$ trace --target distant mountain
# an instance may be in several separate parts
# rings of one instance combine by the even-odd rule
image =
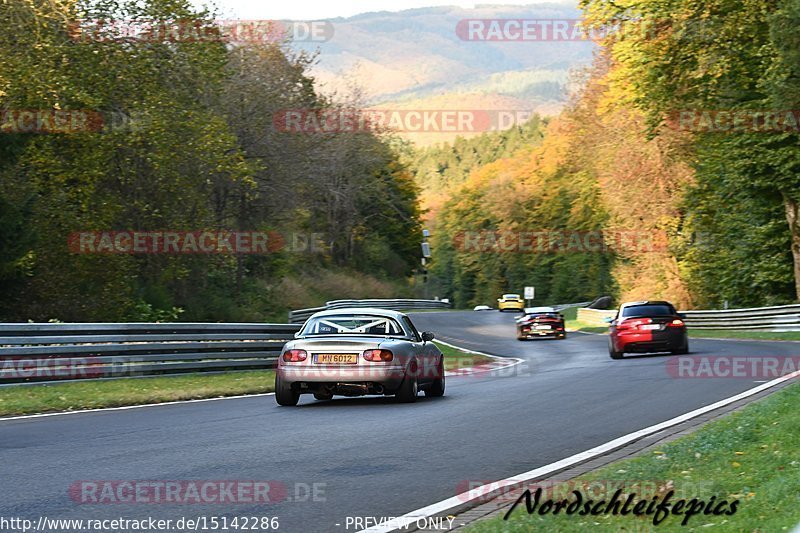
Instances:
[[[331,19],[335,34],[329,42],[307,43],[299,46],[311,51],[319,48],[319,63],[312,72],[328,91],[345,91],[348,81],[354,81],[363,88],[371,104],[382,107],[392,105],[407,109],[442,109],[466,101],[485,109],[526,109],[551,114],[557,112],[566,100],[569,70],[585,66],[591,61],[594,45],[589,42],[560,41],[516,42],[481,42],[462,40],[456,32],[459,21],[466,19],[576,19],[582,17],[579,9],[561,4],[537,4],[525,6],[484,5],[471,9],[456,7],[432,7],[393,12],[368,13],[346,18]]]

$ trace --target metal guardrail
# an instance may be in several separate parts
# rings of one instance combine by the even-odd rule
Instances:
[[[320,311],[353,307],[358,308],[377,308],[390,309],[399,311],[414,310],[439,309],[446,309],[451,308],[450,302],[445,300],[403,299],[364,299],[362,300],[337,300],[326,302],[326,306],[322,307],[313,308],[290,311],[288,318],[289,322],[295,324],[302,323],[315,313]]]
[[[592,302],[582,302],[578,303],[562,304],[551,306],[557,311],[561,311],[565,309],[577,307],[581,307],[582,308],[590,304]]]
[[[681,311],[686,317],[685,322],[690,329],[719,329],[781,332],[800,331],[800,305],[786,305],[767,307],[720,310],[699,310]],[[616,317],[616,310],[599,310],[582,308],[578,311],[577,319],[590,325],[605,326],[604,317]]]
[[[295,310],[289,312],[288,317],[288,322],[292,324],[302,324],[312,315],[317,312],[324,311],[328,309],[327,307],[317,307],[315,308],[311,308]]]
[[[235,371],[274,368],[282,346],[299,330],[299,326],[290,324],[148,323],[19,323],[15,324],[0,324],[0,384],[15,384],[80,379],[100,379],[180,374],[191,372]]]
[[[709,310],[685,311],[687,326],[694,329],[716,329],[769,331],[778,332],[800,331],[800,305],[792,305],[722,310]]]

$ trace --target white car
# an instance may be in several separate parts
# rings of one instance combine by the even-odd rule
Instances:
[[[419,390],[429,397],[444,396],[445,380],[443,354],[432,341],[435,335],[429,331],[419,333],[408,316],[400,312],[381,309],[349,308],[323,311],[312,315],[292,341],[286,343],[278,360],[275,385],[275,400],[281,406],[295,406],[301,394],[313,394],[317,400],[330,400],[333,396],[394,395],[399,402],[415,402]]]

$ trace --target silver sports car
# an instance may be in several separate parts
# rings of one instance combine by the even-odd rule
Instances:
[[[295,406],[301,394],[312,393],[317,400],[329,400],[335,395],[350,396],[373,395],[394,395],[399,402],[414,402],[420,390],[433,397],[444,396],[445,380],[443,353],[430,341],[435,337],[432,332],[419,333],[407,315],[399,312],[381,309],[349,308],[319,312],[311,316],[296,335],[296,339],[286,343],[279,358],[275,386],[275,395],[278,405]]]

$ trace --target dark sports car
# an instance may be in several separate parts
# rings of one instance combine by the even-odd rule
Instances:
[[[535,308],[526,308],[523,315],[517,319],[516,327],[518,340],[524,340],[532,338],[545,337],[553,337],[558,339],[562,339],[566,338],[566,333],[563,314],[558,313],[553,307],[537,307]]]
[[[643,301],[625,303],[620,308],[616,317],[610,322],[609,343],[609,354],[612,359],[620,359],[626,353],[670,352],[674,354],[686,354],[689,350],[687,330],[682,315],[678,313],[671,303],[664,301]]]

